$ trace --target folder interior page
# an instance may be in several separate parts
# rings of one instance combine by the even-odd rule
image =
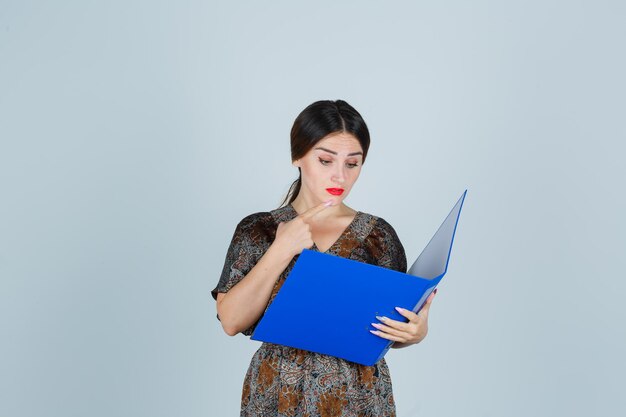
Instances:
[[[447,267],[460,212],[467,190],[466,190],[460,198],[447,217],[416,260],[410,268],[408,273],[415,276],[427,279],[433,279],[445,274]]]

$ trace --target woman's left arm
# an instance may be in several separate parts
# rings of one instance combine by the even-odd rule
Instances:
[[[421,342],[426,336],[428,331],[428,316],[432,301],[437,291],[436,288],[430,295],[421,310],[416,314],[411,311],[402,308],[396,307],[396,310],[403,316],[409,320],[407,323],[402,322],[385,317],[376,317],[381,323],[371,323],[378,330],[371,330],[372,333],[382,338],[396,342],[391,346],[394,348],[401,348]]]

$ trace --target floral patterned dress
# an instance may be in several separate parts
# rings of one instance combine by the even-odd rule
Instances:
[[[241,406],[241,416],[264,416],[293,417],[297,416],[344,417],[368,416],[383,417],[396,415],[390,375],[384,358],[372,366],[365,366],[330,356],[264,342],[253,356],[244,381]],[[256,213],[245,217],[237,226],[226,256],[224,267],[218,285],[211,293],[215,299],[219,293],[226,293],[248,273],[266,251],[274,240],[278,223],[290,221],[298,215],[291,204],[272,211]],[[384,267],[406,273],[406,258],[404,249],[394,230],[384,219],[358,211],[356,216],[342,234],[326,253]],[[296,261],[297,255],[279,277],[273,289],[268,305],[272,302]],[[246,335],[252,335],[256,323],[242,333]],[[310,249],[318,250],[315,245]]]

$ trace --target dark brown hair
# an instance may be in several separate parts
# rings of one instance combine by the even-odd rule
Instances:
[[[359,141],[363,151],[363,163],[365,160],[370,143],[369,131],[365,122],[357,110],[343,100],[325,100],[312,103],[301,112],[295,120],[291,132],[291,161],[299,160],[321,140],[332,133],[346,132],[352,135]],[[299,194],[301,186],[301,171],[299,167],[299,177],[292,184],[280,207],[291,204]]]

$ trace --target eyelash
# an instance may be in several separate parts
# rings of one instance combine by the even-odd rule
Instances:
[[[321,159],[323,158],[319,158],[320,163],[324,166],[326,166],[332,162],[332,161]],[[359,165],[356,163],[349,163],[347,164],[348,168],[355,168]]]

